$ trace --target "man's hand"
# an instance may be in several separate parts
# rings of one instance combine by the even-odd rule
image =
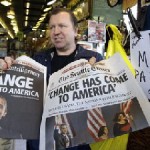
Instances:
[[[7,55],[4,59],[0,59],[0,70],[3,71],[8,69],[9,68],[10,68],[14,61],[14,59],[8,56]]]
[[[104,65],[104,64],[103,60],[102,60],[98,62],[96,62],[96,58],[95,57],[91,57],[88,61],[91,66],[100,65]]]
[[[96,58],[95,57],[91,57],[88,61],[91,66],[93,66],[96,62]]]

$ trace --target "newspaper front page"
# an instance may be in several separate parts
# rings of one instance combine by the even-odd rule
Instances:
[[[41,119],[42,115],[43,107],[43,102],[46,84],[45,82],[46,80],[46,67],[38,63],[32,59],[26,56],[22,56],[17,58],[12,66],[6,71],[0,74],[0,137],[3,138],[26,139],[34,139],[38,138]]]
[[[80,145],[92,143],[115,137],[123,134],[141,129],[146,127],[150,125],[149,104],[147,98],[134,78],[127,66],[124,62],[119,54],[115,54],[115,55],[107,60],[103,60],[99,64],[92,66],[87,62],[89,61],[83,59],[73,62],[57,72],[50,76],[46,97],[40,132],[40,150],[57,150]]]

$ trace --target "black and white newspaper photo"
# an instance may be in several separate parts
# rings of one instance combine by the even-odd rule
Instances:
[[[38,63],[32,59],[26,56],[21,56],[16,59],[14,63],[9,69],[4,72],[0,74],[0,129],[0,137],[3,138],[29,139],[34,139],[38,137],[43,108],[43,100],[45,92],[46,83],[46,67]]]
[[[47,92],[45,98],[45,102],[40,131],[40,150],[57,150],[84,144],[94,143],[95,142],[104,140],[118,136],[148,127],[150,123],[150,117],[149,112],[150,106],[146,96],[142,90],[138,83],[123,60],[119,53],[115,53],[111,58],[99,62],[94,65],[90,65],[87,60],[82,59],[74,62],[68,65],[62,69],[55,73],[50,76]]]

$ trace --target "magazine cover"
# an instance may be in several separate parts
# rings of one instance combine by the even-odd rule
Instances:
[[[101,61],[92,67],[87,60],[82,59],[74,62],[68,65],[62,69],[55,73],[50,77],[46,97],[45,104],[40,131],[40,150],[57,150],[84,144],[88,144],[122,135],[134,131],[139,130],[148,126],[149,126],[150,122],[149,108],[150,108],[147,98],[134,78],[126,64],[124,62],[119,54],[115,54],[110,58],[106,60]]]
[[[106,24],[102,22],[100,22],[98,23],[97,21],[93,20],[88,20],[88,42],[97,43],[105,43],[106,41]]]
[[[41,119],[43,107],[43,101],[45,90],[45,80],[46,68],[40,64],[36,62],[30,58],[26,56],[21,56],[15,60],[15,63],[6,71],[0,74],[0,129],[0,138],[33,139],[38,138]]]

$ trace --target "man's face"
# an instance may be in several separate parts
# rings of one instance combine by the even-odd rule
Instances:
[[[4,113],[5,115],[5,109],[4,111],[5,107],[5,104],[3,99],[1,97],[0,99],[0,120],[4,115],[5,117]]]
[[[50,21],[49,20],[50,32],[51,40],[54,45],[55,46],[57,50],[64,51],[64,52],[70,49],[74,48],[75,42],[75,38],[77,35],[77,29],[75,29],[71,21],[70,15],[66,12],[61,12],[55,15],[52,15]]]
[[[63,126],[62,125],[60,129],[62,134],[67,134],[67,127],[68,126],[64,125]]]

